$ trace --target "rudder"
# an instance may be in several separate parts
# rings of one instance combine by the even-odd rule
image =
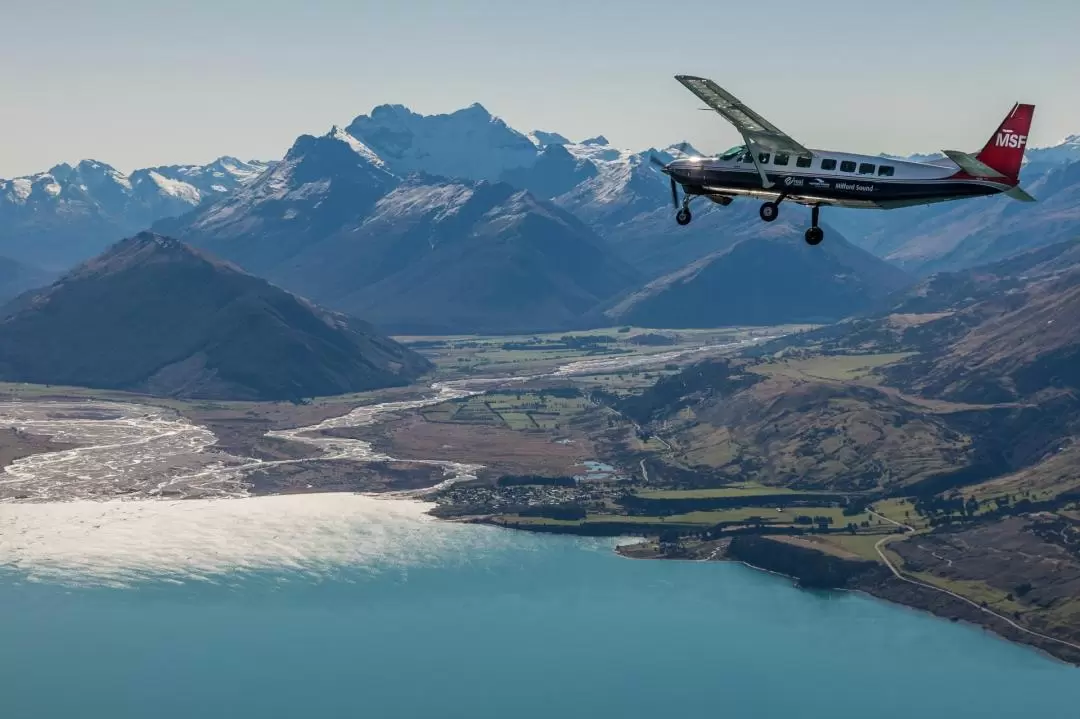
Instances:
[[[997,130],[977,156],[978,160],[1009,178],[1013,183],[1017,182],[1027,143],[1029,130],[1032,122],[1035,106],[1017,103],[1006,117]]]

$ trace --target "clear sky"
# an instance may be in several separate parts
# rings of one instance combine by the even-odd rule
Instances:
[[[688,139],[704,150],[720,150],[739,140],[734,131],[671,78],[676,73],[708,75],[805,145],[854,151],[899,153],[979,148],[1015,100],[1038,104],[1031,144],[1050,144],[1080,130],[1080,3],[1076,0],[784,0],[733,2],[729,0],[526,0],[187,0],[180,2],[153,0],[0,0],[0,178],[39,171],[59,162],[93,157],[126,171],[153,164],[205,162],[223,154],[265,159],[279,158],[299,133],[320,133],[382,103],[402,103],[424,113],[447,112],[478,101],[519,130],[552,129],[577,140],[603,133],[616,145],[638,149]]]

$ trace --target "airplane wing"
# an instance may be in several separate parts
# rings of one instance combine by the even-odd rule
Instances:
[[[727,120],[741,133],[748,145],[754,145],[776,152],[785,152],[797,155],[812,156],[811,152],[744,104],[731,94],[709,79],[685,75],[677,75],[676,79],[710,107]]]

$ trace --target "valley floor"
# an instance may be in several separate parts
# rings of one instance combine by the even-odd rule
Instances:
[[[17,472],[0,479],[0,501],[43,501],[56,498],[26,490],[35,469],[24,461],[44,453],[73,452],[90,479],[79,486],[77,498],[108,490],[123,496],[202,497],[323,492],[423,492],[437,516],[538,532],[641,537],[643,542],[619,547],[629,557],[738,561],[794,577],[804,586],[855,589],[957,620],[968,621],[1080,664],[1080,509],[1043,486],[1062,492],[1061,468],[994,479],[965,491],[980,500],[981,510],[944,516],[904,490],[907,484],[964,459],[968,439],[935,418],[974,408],[911,398],[882,385],[874,370],[903,358],[898,355],[788,358],[757,363],[749,370],[761,379],[752,389],[775,403],[834,391],[831,414],[819,415],[791,406],[802,423],[791,429],[765,416],[761,421],[769,440],[761,446],[725,427],[699,403],[657,431],[645,430],[620,404],[702,357],[725,357],[762,329],[707,335],[633,331],[627,339],[599,332],[600,342],[557,338],[425,338],[414,341],[439,362],[441,379],[437,385],[314,400],[307,404],[180,401],[68,388],[0,386],[10,406],[42,406],[39,431],[14,418],[0,433],[0,459]],[[174,422],[151,443],[184,425],[190,443],[165,447],[172,458],[167,468],[149,466],[145,475],[133,473],[139,462],[93,459],[93,446],[102,436],[80,436],[73,429],[107,421],[117,402],[162,412],[161,416],[136,412],[122,426]],[[890,491],[844,479],[841,471],[865,457],[910,456],[909,442],[923,446],[919,464],[893,463]],[[801,462],[803,482],[787,485],[772,478],[774,456]],[[1031,511],[995,499],[1024,493],[1040,503]],[[821,427],[844,426],[849,438],[822,441]],[[49,422],[68,422],[61,442],[48,430]],[[746,481],[751,465],[763,481]],[[628,343],[645,334],[645,345]]]

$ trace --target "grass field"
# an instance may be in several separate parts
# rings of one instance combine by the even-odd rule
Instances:
[[[540,373],[574,361],[592,358],[642,356],[733,343],[757,337],[769,337],[810,328],[800,325],[779,327],[741,327],[701,330],[626,328],[603,328],[594,330],[511,336],[399,336],[397,340],[413,346],[437,365],[437,375],[444,378],[475,375],[494,376],[502,374],[513,375]],[[641,344],[633,340],[646,335],[660,335],[669,339],[671,344],[659,345]],[[574,338],[571,347],[564,340],[568,337]],[[601,341],[589,343],[590,337]]]
[[[883,354],[849,355],[821,355],[803,359],[784,359],[755,366],[748,368],[752,372],[769,376],[781,375],[797,379],[806,378],[847,382],[868,379],[873,370],[909,358],[913,353],[885,353]]]
[[[491,393],[443,403],[422,409],[422,415],[428,421],[505,427],[515,430],[546,430],[559,429],[562,425],[592,408],[591,404],[583,397],[565,398],[532,391]]]
[[[851,554],[857,555],[861,558],[877,562],[881,561],[875,547],[886,533],[872,533],[870,534],[838,534],[818,535],[815,540],[825,545],[831,545]]]
[[[873,503],[873,508],[879,514],[896,522],[913,527],[917,530],[928,529],[929,525],[927,519],[917,514],[911,501],[906,499],[894,498]]]
[[[801,515],[812,517],[828,517],[833,520],[832,529],[842,529],[851,521],[861,525],[863,521],[871,523],[869,529],[859,528],[863,531],[882,531],[888,524],[877,525],[878,520],[866,514],[846,517],[840,508],[828,507],[803,507],[786,509],[779,511],[774,508],[748,507],[706,511],[700,511],[664,516],[655,515],[591,514],[582,521],[555,520],[539,517],[518,517],[513,515],[505,517],[506,521],[533,524],[579,525],[583,523],[612,523],[632,525],[644,524],[655,525],[659,524],[704,529],[723,523],[751,524],[758,520],[764,525],[789,527],[798,526],[808,529],[813,525],[796,525],[796,518]]]

